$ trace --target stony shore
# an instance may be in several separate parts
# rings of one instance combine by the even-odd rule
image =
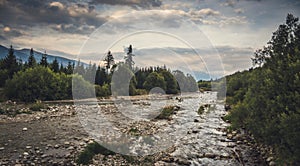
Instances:
[[[29,110],[26,106],[12,103],[4,103],[1,107],[5,105],[9,106],[11,110],[15,109],[22,110],[14,116],[0,115],[0,165],[78,165],[75,163],[79,153],[83,151],[87,144],[94,142],[96,140],[89,136],[82,126],[73,105],[67,104],[62,104],[48,103],[46,108],[35,112]],[[216,132],[219,132],[223,135],[217,140],[225,144],[223,148],[229,148],[230,153],[226,154],[219,153],[200,153],[192,157],[182,157],[174,155],[180,149],[175,145],[161,152],[147,156],[139,157],[119,155],[120,154],[105,156],[101,154],[95,155],[92,161],[93,165],[186,165],[190,165],[195,158],[201,158],[211,160],[228,160],[233,161],[238,165],[275,165],[269,149],[257,144],[250,136],[240,131],[229,131],[223,127],[218,127]],[[139,121],[141,122],[130,123],[119,130],[124,133],[136,135],[145,135],[155,133],[159,128],[154,122],[148,121]],[[197,136],[197,130],[186,131],[186,135]],[[199,118],[190,120],[192,124],[197,124],[204,119]],[[108,112],[112,113],[110,106],[104,105],[100,107],[106,108]],[[173,122],[166,120],[166,124]],[[139,99],[135,100],[138,104]]]

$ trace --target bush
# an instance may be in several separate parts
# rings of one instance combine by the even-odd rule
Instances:
[[[32,111],[40,111],[41,109],[45,109],[48,107],[40,101],[38,101],[35,103],[30,105],[29,109]]]
[[[98,97],[106,97],[110,95],[111,95],[110,88],[108,84],[104,84],[103,86],[97,85],[95,85],[95,90],[97,98]]]
[[[23,101],[28,102],[32,102],[36,100],[51,100],[62,99],[70,96],[67,91],[70,86],[70,82],[68,82],[67,76],[63,74],[57,74],[51,71],[49,68],[39,66],[34,68],[30,68],[24,71],[21,71],[15,74],[11,80],[7,80],[4,90],[6,96],[10,99],[14,99]]]
[[[177,106],[167,106],[163,108],[161,112],[156,118],[157,119],[165,119],[169,120],[171,115],[175,113],[175,111],[176,111],[180,108]]]
[[[37,100],[45,101],[46,100],[56,100],[71,99],[73,96],[72,92],[76,92],[74,93],[78,95],[74,97],[79,97],[83,98],[92,97],[94,93],[93,85],[83,79],[83,77],[76,74],[74,75],[67,75],[63,73],[55,73],[46,67],[38,66],[33,68],[29,68],[24,71],[20,71],[14,75],[11,80],[7,80],[4,89],[4,93],[7,98],[27,102],[33,102]],[[72,81],[77,83],[72,87]]]
[[[201,105],[198,109],[197,113],[200,115],[203,114],[205,109],[203,105]]]

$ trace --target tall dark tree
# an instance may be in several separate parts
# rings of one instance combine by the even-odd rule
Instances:
[[[109,71],[109,70],[112,64],[113,66],[114,62],[114,58],[112,54],[111,55],[111,51],[108,51],[108,52],[104,60],[105,61],[105,65],[107,72],[108,75]]]
[[[42,60],[41,58],[40,65],[41,65],[45,67],[49,66],[48,65],[47,57],[46,50],[42,56]]]
[[[125,58],[125,63],[131,71],[132,69],[133,71],[133,67],[135,63],[133,60],[133,58],[134,54],[132,52],[133,48],[132,50],[132,45],[130,45],[127,50],[127,52]]]
[[[33,67],[37,65],[36,58],[35,60],[33,48],[30,49],[30,54],[28,60],[27,66],[30,68],[31,67]]]
[[[103,86],[104,83],[107,82],[107,75],[105,71],[105,68],[100,68],[102,67],[98,66],[96,72],[95,80],[95,84],[102,86]]]
[[[74,70],[74,73],[76,73],[83,76],[84,74],[85,76],[85,69],[83,63],[79,60],[78,59],[77,64]]]
[[[55,73],[59,72],[59,64],[57,60],[57,58],[55,58],[51,65],[51,69],[55,72],[57,72]]]
[[[18,63],[15,55],[14,54],[14,50],[12,45],[11,45],[7,55],[5,58],[0,61],[0,69],[5,70],[7,70],[8,78],[12,78],[12,77],[16,71],[17,72],[20,68],[20,67]]]
[[[73,72],[73,66],[71,62],[69,60],[67,67],[66,68],[66,72],[64,73],[68,74],[72,74]]]

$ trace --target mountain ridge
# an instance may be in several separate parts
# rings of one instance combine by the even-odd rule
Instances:
[[[77,61],[72,59],[66,58],[59,55],[57,55],[47,54],[47,59],[48,63],[52,63],[54,61],[55,57],[60,65],[61,63],[63,66],[67,66],[69,62],[74,63],[78,62]],[[14,49],[14,55],[16,56],[17,60],[21,60],[22,62],[23,63],[28,61],[28,58],[30,54],[30,49],[26,48],[23,48],[19,50],[18,49]],[[10,49],[2,45],[0,45],[0,59],[1,59],[5,58],[8,53],[9,50]],[[39,52],[34,50],[34,56],[37,62],[41,62],[40,61],[44,53]]]

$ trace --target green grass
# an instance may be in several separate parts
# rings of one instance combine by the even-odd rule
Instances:
[[[200,115],[202,115],[204,112],[205,108],[202,104],[198,109],[197,113]]]
[[[31,111],[40,111],[41,109],[45,109],[48,107],[46,105],[41,102],[37,101],[37,102],[30,105],[29,108]]]
[[[156,118],[157,119],[165,119],[169,120],[172,114],[176,113],[174,112],[178,110],[178,106],[167,106],[163,108],[161,112]]]

